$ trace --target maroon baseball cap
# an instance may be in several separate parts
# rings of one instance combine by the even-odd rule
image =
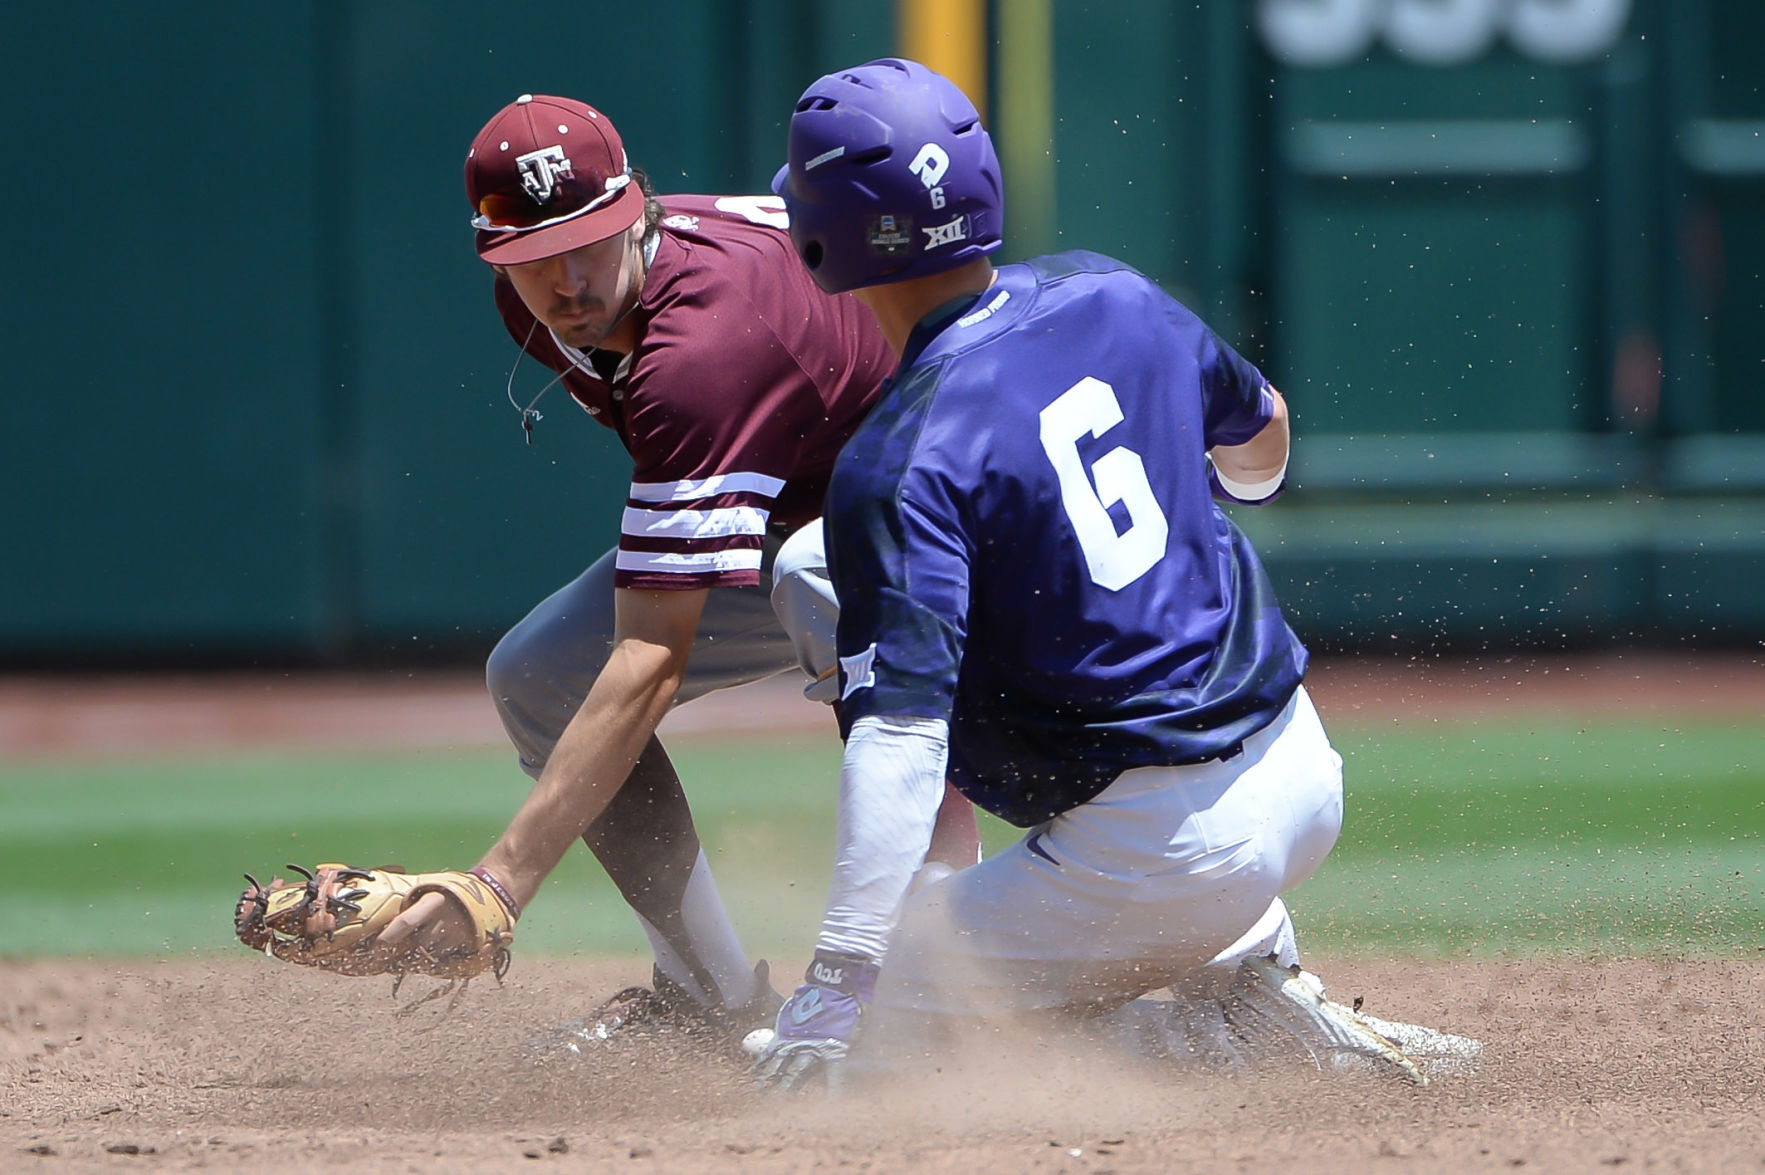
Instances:
[[[618,131],[602,113],[580,102],[560,97],[523,95],[495,115],[476,136],[465,162],[465,187],[474,211],[475,245],[482,260],[495,264],[518,264],[547,258],[615,235],[631,227],[643,214],[644,196],[632,176]]]

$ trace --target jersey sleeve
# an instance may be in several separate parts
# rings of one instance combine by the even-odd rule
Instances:
[[[700,292],[695,311],[660,315],[649,324],[625,390],[626,433],[633,460],[633,478],[622,520],[614,584],[628,588],[675,590],[759,584],[763,548],[774,503],[799,461],[799,450],[823,399],[792,354],[744,299],[724,291],[709,300]]]
[[[846,453],[836,471],[829,499],[830,566],[841,607],[838,631],[841,658],[842,722],[846,727],[865,714],[949,719],[967,635],[973,545],[968,517],[952,480],[940,474],[936,455],[909,449],[897,454],[888,451],[903,429],[884,429],[881,453]]]
[[[1243,358],[1210,329],[1200,325],[1197,361],[1200,387],[1202,396],[1206,447],[1243,444],[1255,437],[1273,418],[1275,407],[1268,381],[1258,368]]]

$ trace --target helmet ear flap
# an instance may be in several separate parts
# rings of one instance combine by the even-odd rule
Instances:
[[[1002,186],[996,154],[972,102],[949,80],[915,62],[887,58],[821,78],[803,93],[790,123],[788,165],[774,177],[773,190],[785,200],[794,244],[819,286],[831,293],[918,277],[957,268],[996,249],[1001,242]]]

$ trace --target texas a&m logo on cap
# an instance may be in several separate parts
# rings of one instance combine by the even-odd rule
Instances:
[[[517,156],[516,161],[523,189],[539,204],[548,203],[554,193],[558,178],[574,178],[571,161],[565,154],[562,145],[553,145]]]
[[[475,136],[465,162],[465,191],[474,211],[471,220],[479,256],[494,265],[516,265],[547,258],[617,235],[642,219],[646,200],[626,157],[623,144],[611,122],[596,110],[578,100],[525,93],[497,113]]]

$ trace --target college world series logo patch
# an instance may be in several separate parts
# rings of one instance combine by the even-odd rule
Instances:
[[[868,230],[868,243],[873,253],[884,256],[893,256],[906,253],[912,245],[912,218],[884,214],[873,219]]]

